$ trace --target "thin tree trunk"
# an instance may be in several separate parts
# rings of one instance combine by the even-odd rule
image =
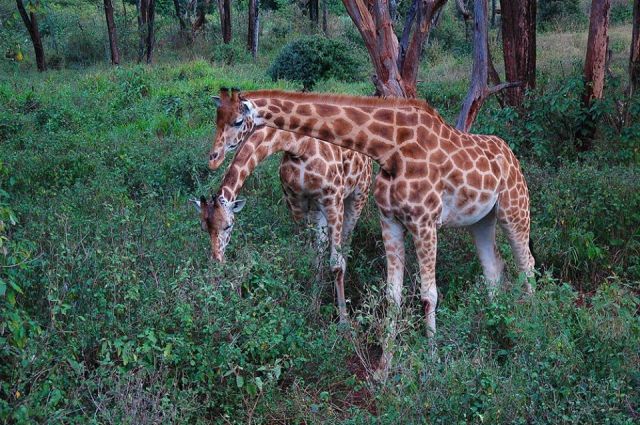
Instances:
[[[218,0],[218,7],[221,23],[221,27],[223,38],[223,44],[229,44],[232,39],[231,14],[231,5],[230,0]]]
[[[328,36],[328,9],[327,0],[322,0],[322,29],[325,36]]]
[[[602,98],[603,94],[608,44],[608,30],[609,20],[610,0],[592,0],[588,41],[584,69],[584,75],[585,89],[583,95],[583,106],[588,110],[591,104],[592,100]],[[592,146],[592,140],[595,133],[595,125],[593,117],[589,113],[586,118],[581,136],[577,139],[576,146],[577,150],[582,152],[590,150]]]
[[[506,88],[513,87],[516,83],[505,83],[496,85],[490,88],[488,84],[490,65],[490,58],[488,44],[488,0],[475,0],[474,7],[474,40],[473,67],[470,87],[462,107],[456,126],[460,130],[468,132],[476,118],[479,111],[486,99],[491,95]]]
[[[209,10],[210,0],[201,0],[197,5],[197,16],[195,20],[192,25],[192,32],[194,33],[200,30],[206,23],[206,12]]]
[[[147,64],[151,64],[153,60],[153,51],[155,43],[155,30],[154,26],[155,20],[155,0],[149,0],[148,22],[147,27],[148,25],[146,44],[147,53],[146,60]]]
[[[104,6],[107,26],[110,46],[111,57],[111,61],[113,65],[118,65],[120,62],[120,57],[119,50],[117,44],[117,34],[114,19],[112,0],[104,0]]]
[[[148,0],[137,0],[136,3],[137,14],[138,30],[138,56],[137,61],[139,64],[143,60],[145,53],[145,27],[147,22],[147,18]]]
[[[507,102],[510,106],[519,107],[522,103],[526,89],[535,89],[536,75],[536,0],[522,0],[518,1],[508,0],[501,0],[501,16],[503,47],[506,81],[513,82],[519,81],[523,83],[507,90]]]
[[[251,53],[254,59],[257,58],[258,50],[259,24],[259,0],[249,0],[248,33],[248,37],[247,48]]]
[[[640,0],[635,0],[633,7],[633,22],[632,39],[630,52],[629,69],[629,77],[630,81],[629,86],[629,96],[632,96],[640,87]]]
[[[180,27],[181,32],[185,31],[187,27],[179,0],[173,0],[176,16],[178,19]]]
[[[309,16],[310,19],[316,26],[319,25],[319,0],[308,0]]]
[[[37,69],[41,72],[46,71],[46,63],[44,50],[39,30],[36,16],[34,12],[27,13],[21,0],[16,0],[18,10],[23,22],[29,33],[34,49],[36,60]]]

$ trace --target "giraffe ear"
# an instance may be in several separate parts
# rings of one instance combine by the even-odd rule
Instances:
[[[237,213],[241,211],[244,207],[246,203],[246,200],[244,199],[240,199],[235,201],[234,201],[231,206],[231,209],[233,213]]]
[[[221,101],[220,97],[216,96],[213,96],[212,99],[217,108],[219,108],[221,105]]]
[[[240,104],[240,112],[244,115],[248,115],[250,110],[250,105],[248,101],[242,101]]]
[[[190,198],[188,202],[194,206],[194,207],[197,211],[199,214],[201,211],[201,201],[198,200],[194,198]]]

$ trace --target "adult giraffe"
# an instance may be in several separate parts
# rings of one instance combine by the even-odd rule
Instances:
[[[316,138],[365,154],[379,163],[381,168],[375,182],[375,199],[380,210],[382,230],[387,262],[387,295],[400,307],[405,253],[403,239],[405,227],[412,234],[419,263],[421,279],[420,293],[429,335],[435,334],[435,310],[437,299],[435,276],[437,229],[442,226],[465,226],[471,230],[491,295],[500,280],[504,265],[495,244],[495,227],[497,221],[508,236],[519,270],[527,276],[525,283],[527,292],[532,291],[529,279],[534,273],[534,260],[530,248],[530,226],[528,190],[517,159],[504,141],[496,136],[473,135],[459,131],[444,122],[437,112],[423,101],[404,99],[387,99],[308,93],[294,93],[272,90],[245,92],[239,97],[223,123],[219,123],[217,137],[226,140],[234,134],[234,127],[248,121],[259,127],[264,126],[290,131]]]
[[[340,321],[346,323],[347,315],[344,291],[344,276],[346,269],[346,261],[343,255],[342,243],[348,240],[366,203],[372,178],[372,160],[368,157],[351,150],[347,150],[313,138],[267,127],[256,130],[254,122],[248,119],[228,130],[226,139],[216,137],[210,155],[209,168],[215,170],[223,163],[225,154],[240,147],[225,175],[218,191],[211,203],[204,198],[195,204],[200,208],[202,225],[210,233],[212,256],[219,261],[223,261],[225,249],[229,240],[234,221],[234,215],[242,209],[244,202],[236,199],[241,188],[256,166],[270,156],[281,151],[285,151],[280,166],[280,177],[286,202],[296,221],[301,221],[307,216],[315,226],[317,234],[315,246],[318,264],[323,260],[327,243],[330,239],[330,267],[334,274]],[[224,128],[229,116],[239,107],[238,92],[223,89],[216,101],[218,106],[217,117],[218,128]]]

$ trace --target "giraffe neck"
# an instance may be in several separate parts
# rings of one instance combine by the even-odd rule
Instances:
[[[323,140],[338,146],[357,151],[374,159],[387,171],[393,171],[398,161],[397,148],[406,140],[418,140],[420,135],[416,133],[416,128],[421,124],[425,125],[432,133],[439,134],[442,126],[447,126],[437,112],[423,101],[404,99],[387,99],[307,93],[295,93],[272,90],[245,92],[245,99],[251,102],[257,124],[289,131]]]
[[[295,155],[299,155],[303,149],[303,144],[299,143],[300,136],[290,132],[280,131],[273,128],[264,127],[255,131],[241,147],[234,157],[223,178],[221,186],[218,192],[218,196],[222,196],[229,201],[234,201],[246,180],[260,163],[270,156],[278,152],[285,151],[289,152]]]

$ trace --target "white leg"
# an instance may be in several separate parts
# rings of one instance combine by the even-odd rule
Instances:
[[[488,288],[489,295],[492,299],[501,281],[504,267],[504,263],[498,251],[496,244],[496,217],[494,209],[490,213],[478,222],[468,227],[472,234],[479,258],[481,263]]]

